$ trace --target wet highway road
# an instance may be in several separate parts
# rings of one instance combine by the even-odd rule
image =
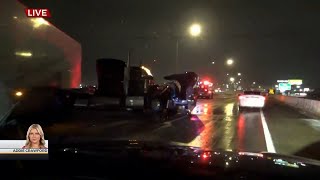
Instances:
[[[249,109],[239,112],[236,97],[230,96],[217,96],[211,100],[204,99],[199,101],[197,107],[192,111],[193,117],[169,122],[165,125],[146,133],[146,131],[135,138],[146,140],[144,139],[180,142],[181,144],[186,145],[201,147],[205,149],[214,149],[235,150],[255,152],[265,151],[283,154],[297,155],[320,159],[320,119],[311,118],[271,98],[267,99],[266,107],[262,110]]]
[[[131,139],[156,141],[175,142],[185,145],[196,146],[206,149],[214,149],[235,150],[257,152],[263,151],[274,152],[289,155],[297,155],[320,159],[320,119],[311,118],[270,98],[267,99],[266,107],[262,110],[245,110],[241,112],[238,111],[236,97],[229,95],[219,95],[211,99],[204,99],[200,100],[192,112],[192,116],[190,117],[182,113],[171,119],[170,121],[159,123],[152,122],[149,117],[139,113],[116,111],[107,112],[101,110],[89,111],[81,109],[74,113],[71,117],[51,123],[41,124],[44,129],[46,139],[50,140],[60,136],[84,137],[104,137],[112,139]],[[25,133],[28,128],[15,123],[1,132],[3,138],[10,139],[25,139]]]

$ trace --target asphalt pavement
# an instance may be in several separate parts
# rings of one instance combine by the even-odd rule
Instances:
[[[302,112],[300,112],[279,102],[271,97],[267,97],[265,109],[247,109],[240,112],[238,109],[237,97],[231,96],[218,95],[211,99],[207,99],[199,100],[197,105],[192,112],[192,117],[184,119],[168,122],[164,126],[154,129],[147,133],[142,133],[136,138],[143,139],[170,141],[177,142],[183,145],[196,146],[212,150],[216,149],[245,151],[256,152],[274,152],[287,155],[295,155],[317,159],[320,159],[320,119],[310,117]]]
[[[273,152],[289,155],[296,155],[320,159],[320,119],[310,117],[298,111],[280,103],[270,97],[267,98],[266,107],[262,109],[250,109],[242,111],[238,111],[237,97],[232,95],[217,95],[212,99],[202,99],[198,101],[197,105],[192,111],[192,115],[189,116],[182,112],[165,122],[154,122],[147,116],[140,112],[112,111],[98,110],[88,110],[84,108],[78,109],[67,117],[44,123],[47,119],[42,119],[43,123],[40,123],[44,130],[46,139],[50,140],[60,136],[67,137],[103,137],[111,139],[131,139],[147,141],[155,141],[174,142],[184,145],[201,147],[212,150],[216,149],[258,152],[264,151]],[[1,130],[2,139],[25,139],[25,134],[29,125],[21,125],[21,120],[11,120],[11,125]]]

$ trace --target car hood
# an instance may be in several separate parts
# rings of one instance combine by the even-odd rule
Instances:
[[[116,152],[121,152],[128,155],[129,152],[135,152],[141,157],[171,160],[175,161],[177,159],[185,161],[190,165],[200,165],[217,166],[227,168],[235,168],[242,167],[258,169],[261,168],[262,170],[266,168],[281,169],[292,169],[296,170],[301,169],[305,170],[309,168],[320,168],[320,161],[311,159],[274,153],[262,152],[225,151],[221,149],[213,150],[205,150],[198,147],[187,146],[172,142],[171,143],[155,141],[141,141],[133,139],[129,140],[109,140],[105,138],[96,139],[84,138],[62,138],[60,137],[58,141],[53,141],[57,143],[50,144],[50,152],[54,151],[59,152],[67,152],[72,154],[77,153],[87,153],[96,155],[98,154],[104,157]]]

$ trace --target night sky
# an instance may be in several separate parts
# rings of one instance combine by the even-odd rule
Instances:
[[[102,57],[117,58],[126,60],[128,50],[132,48],[132,63],[138,66],[141,62],[150,68],[157,80],[161,80],[163,76],[174,72],[175,58],[175,38],[180,37],[179,57],[180,71],[194,71],[204,76],[208,76],[221,83],[227,72],[242,72],[244,81],[251,82],[255,81],[262,85],[273,85],[277,79],[303,78],[307,86],[320,87],[320,1],[275,1],[264,1],[260,0],[247,3],[243,1],[219,1],[209,0],[205,1],[139,0],[116,0],[112,1],[104,0],[23,0],[22,2],[31,7],[49,8],[53,17],[49,21],[81,43],[83,51],[83,83],[95,83],[96,79],[95,68],[95,60]],[[188,26],[195,22],[202,25],[202,36],[196,39],[188,36]],[[225,62],[229,57],[236,61],[232,69],[226,67]],[[210,63],[214,61],[214,66]]]

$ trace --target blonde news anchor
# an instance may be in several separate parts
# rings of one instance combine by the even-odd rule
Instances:
[[[26,135],[26,144],[21,148],[26,148],[26,149],[30,148],[39,149],[39,148],[41,149],[46,148],[45,143],[44,134],[42,129],[40,125],[38,124],[32,124],[29,128]]]

